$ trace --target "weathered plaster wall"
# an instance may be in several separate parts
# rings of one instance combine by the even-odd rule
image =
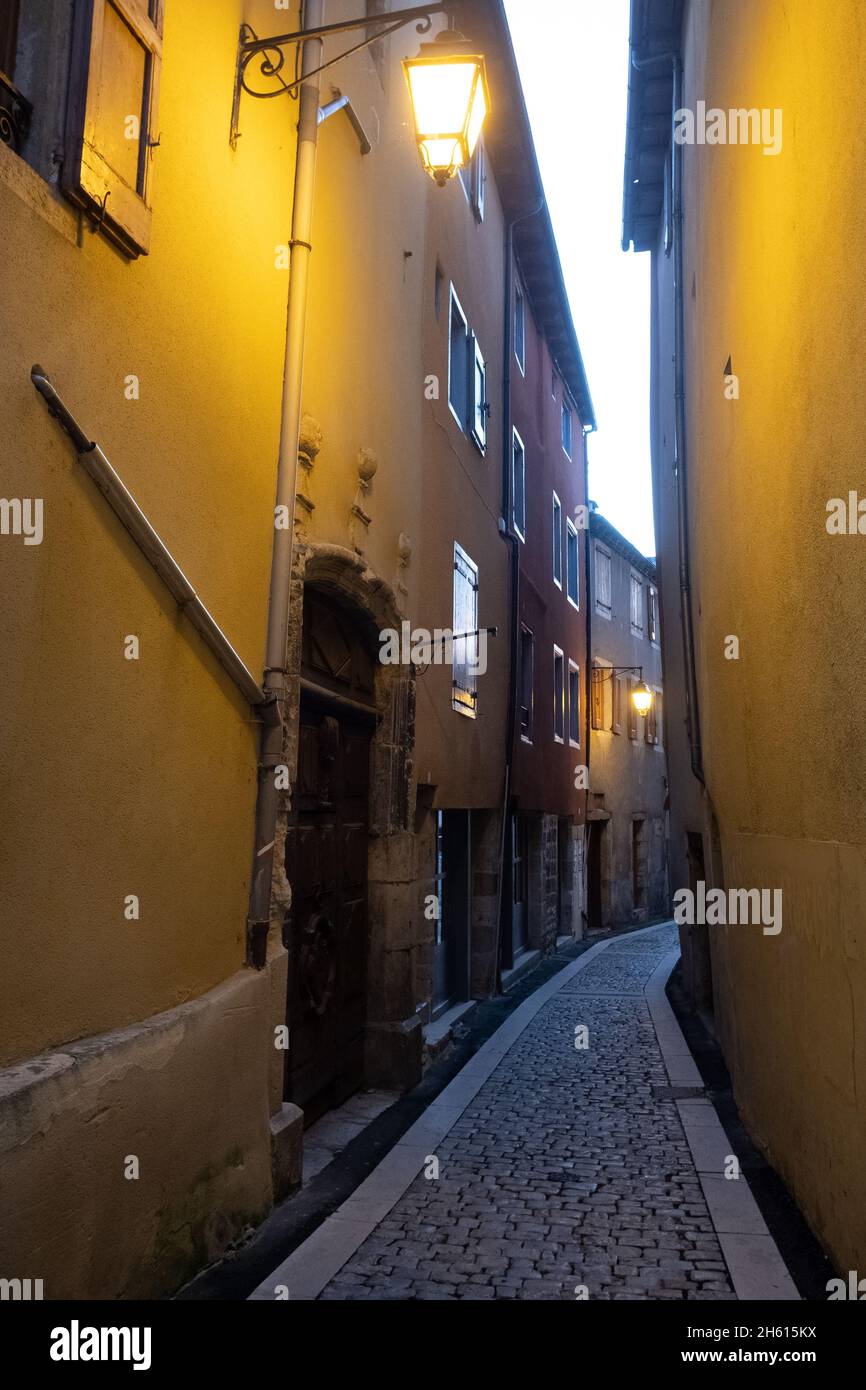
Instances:
[[[4,1272],[43,1279],[45,1299],[129,1299],[157,1297],[176,1288],[267,1214],[271,1201],[267,1076],[269,1045],[266,974],[243,970],[207,994],[137,1025],[87,1039],[4,1070],[0,1079],[0,1166],[4,1196],[0,1209],[0,1254]]]
[[[866,796],[862,752],[866,738],[862,685],[866,646],[862,617],[864,536],[826,533],[826,503],[862,486],[866,405],[859,372],[866,326],[853,255],[866,214],[861,153],[866,132],[862,87],[866,34],[854,7],[718,1],[711,8],[692,4],[687,34],[685,104],[782,109],[784,147],[774,158],[753,146],[686,147],[685,190],[688,393],[695,604],[707,789],[718,820],[725,887],[783,889],[783,931],[765,936],[759,927],[710,928],[720,1032],[744,1119],[842,1269],[855,1269],[866,1261],[866,1203],[863,1198],[866,977],[862,923],[866,890]],[[729,354],[740,384],[739,400],[725,400],[723,369]],[[725,637],[739,637],[739,660],[725,660]]]
[[[151,254],[130,264],[6,147],[0,147],[0,194],[5,290],[0,307],[0,408],[5,426],[4,496],[44,498],[45,535],[39,547],[1,537],[0,662],[5,701],[0,760],[0,883],[9,929],[0,942],[4,1024],[0,1061],[12,1061],[77,1037],[130,1023],[203,993],[242,965],[252,835],[257,729],[247,708],[87,477],[29,381],[30,366],[40,361],[88,432],[97,440],[252,671],[262,667],[288,275],[275,267],[274,247],[288,238],[293,135],[290,109],[278,103],[243,102],[243,136],[234,154],[227,140],[240,17],[273,24],[273,6],[217,0],[202,19],[195,6],[167,5]],[[140,660],[123,659],[126,634],[140,638]],[[124,898],[140,897],[140,920],[124,920]],[[139,377],[140,399],[124,398],[128,374]]]

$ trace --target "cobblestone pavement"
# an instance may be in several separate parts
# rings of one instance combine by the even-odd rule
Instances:
[[[324,1299],[481,1299],[733,1299],[734,1295],[674,1102],[656,1097],[652,1088],[669,1084],[642,990],[662,957],[676,945],[675,927],[667,926],[614,941],[542,1008],[438,1147],[439,1179],[419,1177],[319,1296]],[[575,1048],[575,1029],[582,1024],[589,1029],[587,1049]]]

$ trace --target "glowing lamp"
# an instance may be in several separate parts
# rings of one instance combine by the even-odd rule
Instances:
[[[489,98],[484,57],[472,51],[473,46],[455,30],[443,30],[434,41],[422,44],[417,58],[402,60],[411,99],[416,139],[424,168],[441,188],[453,177],[458,169],[468,164],[476,147],[489,107]]]
[[[652,692],[648,686],[642,681],[636,684],[632,692],[632,700],[637,713],[642,716],[646,716],[651,708],[653,697]]]

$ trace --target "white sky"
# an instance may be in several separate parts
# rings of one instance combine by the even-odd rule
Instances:
[[[645,554],[655,554],[649,460],[649,254],[622,253],[620,246],[628,61],[629,0],[505,0],[540,166],[599,428],[589,439],[590,494],[606,517]]]

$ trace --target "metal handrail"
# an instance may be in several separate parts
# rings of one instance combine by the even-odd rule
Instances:
[[[56,418],[73,443],[82,465],[171,593],[180,608],[250,705],[254,707],[269,706],[272,702],[240,657],[158,535],[97,443],[89,439],[64,403],[43,369],[36,364],[31,371],[32,384],[46,402],[50,414]]]

